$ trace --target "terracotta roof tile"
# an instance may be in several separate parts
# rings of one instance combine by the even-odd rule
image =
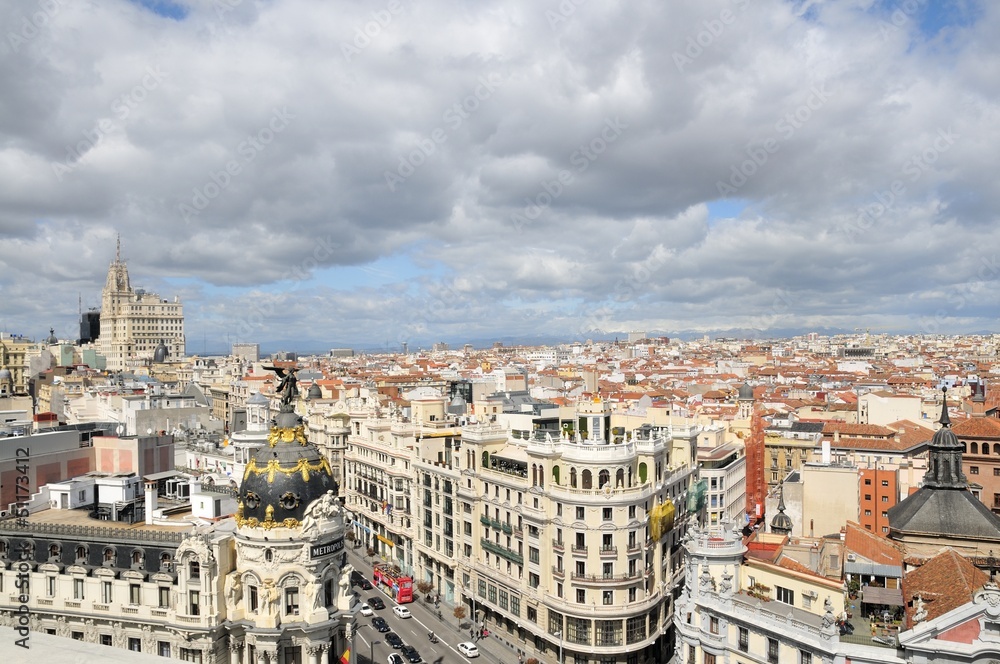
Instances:
[[[990,580],[989,576],[951,548],[947,548],[939,554],[928,560],[920,567],[907,573],[903,579],[904,600],[906,604],[907,624],[911,626],[916,595],[921,595],[930,620],[961,606],[972,600],[975,592]]]
[[[973,417],[956,422],[951,427],[956,436],[960,438],[1000,438],[1000,419],[987,417]]]
[[[848,521],[845,536],[845,550],[854,553],[863,558],[876,564],[892,565],[901,566],[903,559],[903,550],[890,540],[867,530],[856,522]]]

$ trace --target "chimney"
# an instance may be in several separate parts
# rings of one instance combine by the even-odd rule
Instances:
[[[154,479],[153,481],[146,481],[145,486],[145,523],[152,526],[154,513],[157,508],[157,483]]]

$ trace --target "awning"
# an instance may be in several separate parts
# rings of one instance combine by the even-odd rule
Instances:
[[[389,546],[395,546],[395,543],[393,541],[386,538],[380,535],[376,535],[377,539],[382,542],[388,545]]]
[[[903,606],[902,589],[893,589],[865,586],[861,589],[862,603],[871,604],[893,606]]]

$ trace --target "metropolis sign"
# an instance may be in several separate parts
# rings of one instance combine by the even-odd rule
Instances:
[[[342,538],[341,538],[313,545],[310,548],[310,558],[313,559],[319,558],[331,555],[343,550],[344,548],[344,539]]]

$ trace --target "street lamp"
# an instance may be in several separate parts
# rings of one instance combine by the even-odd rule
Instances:
[[[355,647],[355,638],[356,634],[362,627],[371,625],[364,623],[360,623],[357,619],[357,615],[356,613],[354,622],[350,624],[351,629],[350,632],[351,656],[351,662],[356,664],[357,658]]]
[[[559,647],[558,664],[563,664],[562,629],[553,634],[559,638]]]
[[[381,641],[377,640],[373,640],[370,644],[370,661],[369,659],[370,664],[374,664],[374,657],[373,655],[374,645],[381,643]]]

